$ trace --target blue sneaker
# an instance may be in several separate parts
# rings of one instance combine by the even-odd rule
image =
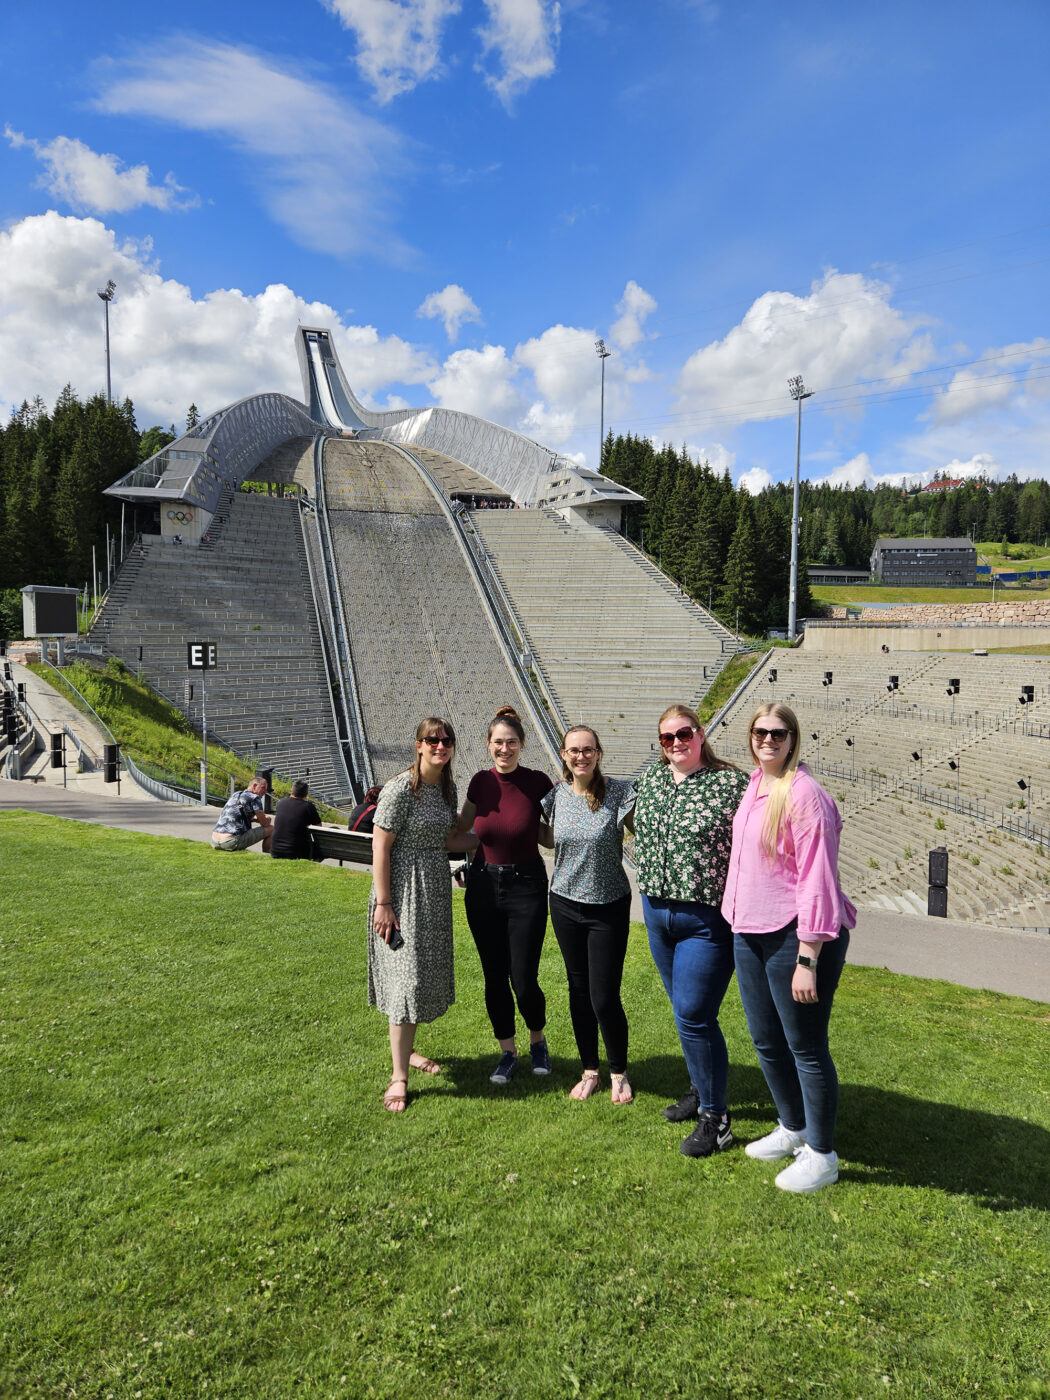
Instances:
[[[552,1064],[546,1040],[543,1039],[530,1045],[530,1056],[532,1067],[533,1075],[549,1075],[552,1070]]]
[[[513,1052],[504,1052],[496,1068],[489,1077],[491,1083],[502,1085],[509,1083],[516,1072],[518,1065],[518,1056]]]

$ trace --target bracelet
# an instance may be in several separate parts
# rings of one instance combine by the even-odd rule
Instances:
[[[376,908],[383,907],[393,907],[391,901],[383,901],[381,902],[377,901],[375,905]]]

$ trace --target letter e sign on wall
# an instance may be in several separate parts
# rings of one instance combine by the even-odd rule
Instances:
[[[217,663],[217,649],[216,644],[209,642],[187,643],[187,664],[189,669],[207,669],[214,668]]]

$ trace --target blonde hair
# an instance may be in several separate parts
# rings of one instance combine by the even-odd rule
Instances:
[[[787,705],[768,702],[759,706],[748,721],[748,741],[752,758],[756,758],[751,730],[758,720],[773,715],[783,721],[783,727],[788,728],[791,738],[791,745],[783,767],[773,784],[766,806],[760,845],[769,860],[776,859],[777,843],[787,818],[792,787],[800,759],[800,734],[797,716]]]
[[[705,731],[701,751],[701,766],[717,771],[722,770],[739,770],[738,765],[728,760],[718,758],[710,744]],[[699,731],[703,731],[703,726],[695,711],[683,704],[677,703],[669,706],[658,719],[658,731],[667,718],[680,717],[686,719]],[[661,747],[660,762],[665,765],[670,763],[669,754]]]
[[[606,780],[601,771],[600,762],[604,754],[600,739],[596,731],[590,725],[580,724],[571,727],[565,732],[560,746],[563,754],[566,748],[569,735],[578,732],[588,733],[592,736],[597,753],[595,766],[590,778],[586,797],[591,812],[597,812],[602,805],[606,791]],[[562,778],[571,784],[574,776],[563,757],[562,762]]]

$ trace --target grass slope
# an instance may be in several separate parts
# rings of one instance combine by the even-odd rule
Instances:
[[[824,604],[867,606],[877,604],[905,605],[914,604],[967,604],[993,601],[991,586],[978,585],[972,588],[942,588],[894,587],[878,585],[811,585],[810,591],[815,601]],[[1050,588],[1040,585],[1018,585],[997,585],[995,592],[995,602],[1021,602],[1050,598]]]
[[[636,1104],[568,1101],[575,1068],[561,960],[549,938],[543,964],[555,1074],[545,1082],[525,1073],[503,1091],[486,1082],[494,1059],[476,961],[457,894],[458,1004],[419,1039],[446,1067],[437,1080],[414,1076],[408,1113],[396,1118],[379,1105],[388,1070],[385,1021],[365,1005],[364,920],[368,880],[330,867],[215,854],[204,846],[18,813],[0,813],[0,897],[9,912],[0,935],[2,1095],[0,1139],[0,1395],[95,1400],[359,1396],[561,1400],[565,1397],[1050,1396],[1050,1105],[1045,1074],[1050,1007],[849,967],[838,997],[833,1037],[842,1080],[841,1185],[807,1199],[774,1190],[775,1167],[752,1162],[737,1148],[707,1163],[686,1160],[658,1109],[685,1087],[673,1025],[639,927],[633,930],[625,981]],[[742,1139],[767,1131],[773,1118],[733,988],[724,1007],[736,1128]]]

